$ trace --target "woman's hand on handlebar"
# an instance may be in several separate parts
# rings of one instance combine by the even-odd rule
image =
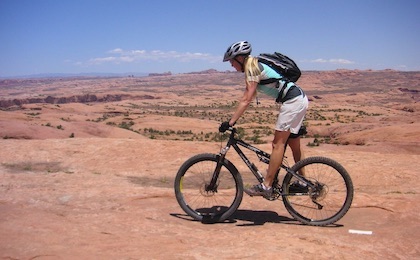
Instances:
[[[219,132],[223,133],[228,130],[231,126],[230,127],[229,121],[224,121],[226,122],[221,123],[219,128]]]

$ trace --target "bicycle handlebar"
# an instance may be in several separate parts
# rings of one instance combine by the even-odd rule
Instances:
[[[229,126],[229,128],[224,131],[223,132],[219,130],[219,132],[224,133],[227,131],[229,131],[234,134],[235,133],[237,133],[237,129],[235,127],[231,126]]]

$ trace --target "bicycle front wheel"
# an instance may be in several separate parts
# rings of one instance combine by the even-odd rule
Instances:
[[[174,184],[176,199],[183,210],[190,216],[196,220],[204,222],[220,222],[225,220],[233,214],[239,206],[242,200],[243,194],[243,184],[242,179],[235,166],[225,158],[224,160],[214,187],[208,187],[215,173],[216,167],[219,159],[219,155],[211,154],[199,154],[187,160],[180,168],[176,176]]]
[[[343,166],[331,159],[323,157],[309,157],[297,163],[290,169],[297,173],[303,174],[305,178],[313,183],[315,188],[307,187],[300,187],[300,190],[295,189],[297,180],[292,174],[288,173],[284,178],[282,187],[283,189],[283,203],[290,214],[297,220],[305,224],[317,226],[323,226],[333,224],[344,216],[350,208],[353,197],[353,185],[350,176]]]

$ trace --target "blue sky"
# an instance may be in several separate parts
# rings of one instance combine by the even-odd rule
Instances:
[[[293,58],[303,70],[368,69],[394,69],[408,71],[420,71],[420,0],[299,0],[288,1],[208,0],[147,1],[137,0],[0,0],[0,77],[7,77],[47,73],[90,73],[94,72],[121,73],[131,72],[136,73],[163,72],[182,73],[208,69],[233,70],[228,63],[221,62],[224,52],[231,43],[241,40],[249,40],[253,46],[253,54],[279,51]]]

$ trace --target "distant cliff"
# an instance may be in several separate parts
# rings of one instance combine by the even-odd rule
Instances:
[[[18,99],[4,100],[0,100],[0,108],[6,108],[14,106],[21,106],[25,104],[43,103],[54,104],[79,103],[105,102],[111,102],[124,100],[129,99],[155,99],[155,97],[148,95],[138,96],[115,94],[110,94],[102,96],[98,96],[93,94],[87,94],[85,95],[77,95],[66,97],[58,97],[48,96],[44,98],[34,98]]]
[[[160,73],[149,73],[149,76],[171,76],[172,74],[169,70],[168,72]]]

